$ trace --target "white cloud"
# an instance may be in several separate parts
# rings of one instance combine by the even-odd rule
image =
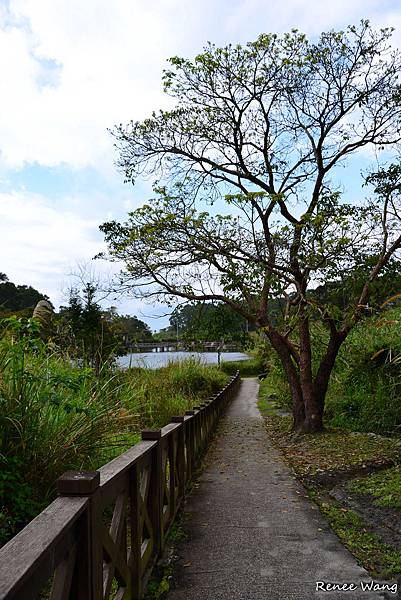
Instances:
[[[160,80],[162,60],[168,53],[166,46],[168,31],[163,29],[163,18],[152,10],[152,3],[132,2],[101,2],[90,0],[84,2],[55,0],[15,0],[10,3],[13,16],[26,16],[28,25],[21,26],[5,25],[0,34],[0,76],[3,82],[0,118],[0,131],[2,158],[5,164],[12,167],[20,166],[25,162],[36,162],[52,166],[64,162],[76,168],[110,161],[112,141],[106,130],[118,120],[127,120],[133,116],[141,118],[163,103]],[[54,61],[58,66],[55,85],[43,85],[44,70],[43,59]]]
[[[315,35],[327,30],[344,28],[348,25],[357,24],[362,19],[370,18],[374,21],[380,16],[386,13],[386,5],[391,3],[387,0],[337,0],[333,2],[323,2],[315,0],[284,0],[272,3],[268,5],[265,0],[248,0],[236,4],[235,10],[227,17],[227,26],[234,34],[240,32],[241,24],[255,21],[257,15],[260,32],[274,32],[281,33],[296,28],[300,31],[309,35]],[[393,25],[389,20],[387,25]]]
[[[50,166],[63,165],[73,171],[92,166],[113,182],[101,197],[98,190],[89,193],[78,190],[74,197],[60,197],[55,201],[24,191],[0,193],[0,248],[2,259],[0,270],[5,272],[17,283],[31,284],[46,292],[57,302],[62,281],[77,260],[89,259],[101,249],[102,242],[97,225],[109,215],[118,218],[122,208],[129,210],[151,194],[148,184],[142,183],[135,197],[130,189],[113,186],[117,178],[113,164],[115,156],[107,129],[116,123],[147,117],[152,110],[169,105],[161,90],[161,73],[170,55],[191,56],[199,52],[208,39],[222,45],[255,39],[261,32],[286,31],[295,26],[311,36],[332,28],[342,28],[363,18],[370,18],[375,26],[396,26],[395,42],[401,43],[401,14],[392,0],[339,0],[331,2],[312,0],[285,0],[269,3],[263,0],[89,0],[0,0],[0,168],[4,187],[9,174],[27,164]],[[142,304],[136,302],[132,306],[136,312]]]
[[[113,0],[10,0],[8,12],[3,7],[0,13],[0,76],[2,83],[0,122],[0,163],[5,167],[13,168],[34,162],[50,166],[65,163],[75,168],[93,165],[104,170],[113,169],[112,139],[106,130],[117,122],[145,118],[151,110],[168,105],[161,89],[161,72],[167,57],[174,54],[190,54],[198,52],[209,38],[221,43],[252,40],[262,31],[282,31],[294,26],[311,33],[357,21],[362,17],[371,16],[392,25],[397,14],[388,11],[391,21],[386,18],[385,5],[377,0],[340,0],[330,3],[313,0],[288,0],[268,5],[265,0],[254,0],[226,2],[171,0]]]
[[[16,193],[0,193],[0,218],[2,232],[0,238],[1,271],[5,273],[13,283],[31,285],[49,296],[56,307],[66,302],[69,288],[80,283],[76,276],[84,270],[87,276],[97,279],[105,286],[119,270],[119,265],[103,261],[92,261],[93,256],[106,249],[98,230],[99,220],[83,218],[67,208],[61,209],[42,196],[20,191]],[[168,319],[162,316],[170,311],[157,304],[144,304],[141,300],[117,297],[111,294],[101,302],[105,306],[116,305],[121,313],[135,314],[146,321],[154,328],[159,328],[168,324]],[[74,205],[79,200],[75,197],[70,199],[64,198],[64,205]]]
[[[98,230],[98,222],[84,219],[66,210],[57,209],[41,196],[27,193],[12,194],[2,193],[0,197],[0,220],[2,224],[2,234],[0,238],[0,254],[2,258],[1,270],[13,281],[20,284],[29,283],[50,296],[56,304],[60,299],[61,285],[75,261],[90,260],[95,254],[104,249]]]

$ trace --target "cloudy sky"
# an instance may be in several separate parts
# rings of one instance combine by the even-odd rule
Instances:
[[[338,0],[331,2],[312,0],[77,0],[0,0],[0,254],[2,258],[0,269],[15,283],[32,285],[48,295],[56,305],[62,301],[69,274],[77,270],[77,263],[88,261],[103,248],[102,236],[98,230],[99,224],[111,218],[122,219],[127,211],[141,204],[150,194],[150,182],[140,182],[134,187],[122,184],[122,177],[114,167],[115,154],[108,129],[117,123],[145,118],[152,110],[167,106],[161,87],[161,75],[167,57],[175,55],[190,57],[200,52],[207,40],[222,45],[253,40],[262,32],[283,32],[295,27],[313,37],[324,30],[341,28],[368,17],[375,26],[395,26],[394,41],[401,47],[401,0]],[[119,310],[138,315],[157,329],[166,324],[166,319],[152,320],[152,315],[164,313],[160,307],[140,306],[137,301],[124,299]]]

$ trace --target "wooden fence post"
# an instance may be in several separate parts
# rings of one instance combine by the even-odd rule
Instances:
[[[71,597],[75,600],[101,600],[103,596],[103,559],[102,555],[101,516],[99,496],[100,475],[98,471],[93,472],[77,471],[67,471],[56,482],[59,496],[84,496],[88,498],[89,504],[85,521],[85,530],[78,548],[78,553],[76,561],[76,568],[71,589]]]
[[[186,480],[185,448],[185,416],[174,416],[171,418],[171,422],[176,423],[181,423],[181,426],[178,432],[177,446],[176,461],[177,465],[178,483],[178,495],[177,502],[179,503],[184,496]]]
[[[194,410],[187,410],[185,413],[186,416],[191,418],[185,421],[185,434],[186,438],[187,458],[187,481],[190,481],[192,478],[193,470],[195,463],[195,424],[194,420],[195,412]]]
[[[151,477],[149,495],[150,504],[149,509],[153,526],[154,542],[154,549],[156,556],[160,553],[163,546],[164,538],[162,513],[163,503],[163,497],[162,464],[161,433],[161,430],[145,430],[141,433],[143,441],[157,441],[156,447],[152,449],[152,458]]]

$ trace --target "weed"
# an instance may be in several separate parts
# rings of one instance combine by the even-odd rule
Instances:
[[[364,478],[352,481],[348,485],[348,489],[359,494],[372,495],[375,499],[372,503],[376,506],[395,508],[401,509],[401,466],[396,466],[383,472],[377,473]]]
[[[356,513],[351,510],[346,509],[336,502],[323,499],[317,491],[310,491],[309,495],[316,502],[327,519],[332,528],[344,544],[363,566],[368,569],[372,577],[387,580],[394,577],[398,577],[401,572],[401,551],[396,549],[389,545],[382,542],[379,537],[368,531],[364,522]]]

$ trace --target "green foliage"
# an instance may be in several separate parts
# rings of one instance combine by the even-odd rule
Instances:
[[[33,489],[31,485],[25,480],[24,475],[26,468],[19,457],[15,456],[5,457],[0,456],[0,546],[2,545],[20,529],[44,507],[44,503],[34,498]]]
[[[39,325],[34,319],[22,320],[13,317],[7,320],[7,328],[0,342],[0,461],[1,465],[0,490],[0,541],[6,541],[53,498],[55,479],[68,469],[89,469],[97,468],[137,442],[141,429],[162,426],[169,422],[172,415],[181,414],[200,400],[212,395],[226,383],[227,377],[217,368],[206,367],[194,361],[173,365],[158,371],[135,369],[124,371],[115,371],[105,364],[97,374],[91,367],[79,367],[49,349],[37,335]]]
[[[171,577],[171,573],[167,572],[167,569],[165,569],[166,572],[162,579],[159,580],[153,579],[149,582],[146,596],[146,600],[160,600],[161,598],[165,598],[170,588],[169,579]]]
[[[3,273],[1,273],[0,282],[0,310],[3,315],[7,313],[7,312],[18,311],[28,308],[33,309],[36,304],[41,300],[48,300],[47,296],[42,294],[33,287],[25,285],[16,285],[8,280],[7,276]]]
[[[102,373],[96,378],[92,369],[79,369],[50,353],[40,339],[15,336],[15,331],[12,338],[4,337],[0,340],[0,457],[17,457],[27,470],[27,481],[36,487],[40,481],[42,495],[46,496],[50,491],[57,475],[61,471],[95,460],[109,433],[118,430],[122,423],[115,411],[114,376],[110,373]]]
[[[183,528],[181,522],[177,522],[177,518],[172,524],[168,532],[167,537],[167,541],[175,545],[183,541],[188,537]]]
[[[176,328],[175,328],[170,325],[169,326],[162,328],[158,331],[153,334],[153,340],[156,341],[172,341],[176,342],[177,340],[177,332]]]
[[[110,324],[114,334],[119,336],[121,339],[119,350],[119,355],[123,351],[127,351],[127,349],[132,342],[147,341],[151,341],[153,338],[151,330],[147,324],[135,316],[129,315],[119,315],[109,310],[105,315],[105,316]]]
[[[152,333],[148,325],[135,316],[129,315],[119,315],[114,307],[104,311],[96,299],[98,292],[97,284],[87,283],[82,290],[74,289],[70,291],[69,304],[65,307],[61,307],[57,319],[54,339],[60,349],[72,358],[78,359],[99,371],[103,362],[113,359],[115,355],[122,355],[130,351],[131,344],[140,341],[152,340]]]
[[[132,413],[137,415],[139,429],[148,427],[155,428],[160,427],[169,422],[172,416],[182,414],[198,402],[214,394],[226,384],[227,376],[219,370],[217,366],[204,365],[198,361],[192,359],[177,363],[173,362],[166,367],[155,370],[135,368],[130,369],[118,375],[119,379],[125,382],[120,395],[122,404]]]
[[[97,380],[92,372],[78,372],[60,361],[57,357],[47,355],[37,342],[37,348],[33,349],[24,343],[2,339],[0,343],[0,457],[3,475],[0,498],[2,538],[8,537],[24,524],[53,496],[55,479],[66,469],[94,466],[110,433],[127,425],[115,412],[115,402],[112,397],[107,398],[107,382]]]
[[[401,509],[401,467],[397,466],[382,472],[376,473],[362,479],[354,480],[348,484],[348,489],[359,494],[364,494],[374,496],[373,504],[376,506],[388,507],[397,509]]]
[[[328,281],[312,290],[309,293],[310,298],[314,301],[327,306],[331,316],[335,321],[339,321],[348,307],[355,303],[360,296],[363,287],[377,259],[377,256],[361,256],[359,262],[352,271],[345,270],[336,280]],[[386,299],[400,291],[401,287],[401,262],[393,258],[383,268],[379,277],[370,283],[369,302],[365,310],[365,314],[372,314],[372,310],[377,310]]]
[[[336,502],[328,502],[321,500],[317,494],[313,494],[313,499],[318,503],[321,510],[328,520],[331,526],[348,549],[362,562],[367,566],[372,576],[385,580],[398,577],[401,570],[401,551],[396,549],[389,545],[383,543],[378,536],[367,531],[364,521],[354,512],[350,510],[345,510]]]
[[[258,399],[258,407],[262,415],[271,417],[273,420],[276,416],[278,410],[281,414],[286,413],[290,414],[291,409],[290,398],[288,394],[288,386],[285,385],[286,383],[282,376],[279,378],[272,376],[269,370],[267,377],[260,382]],[[282,385],[284,389],[279,394],[278,391]],[[286,429],[286,433],[290,433],[290,425]],[[283,426],[286,424],[284,421]]]
[[[326,425],[352,431],[362,431],[383,434],[401,434],[401,405],[400,401],[401,383],[401,308],[392,308],[361,321],[351,332],[341,348],[328,389],[325,414]],[[289,387],[280,360],[266,341],[257,348],[258,355],[264,358],[269,375],[268,382],[270,393],[274,395],[276,404],[288,411],[292,405]],[[312,367],[316,370],[328,337],[328,332],[317,322],[312,322],[311,335],[314,361]]]
[[[269,376],[261,383],[261,392],[266,393],[269,397],[274,398],[274,402],[276,406],[287,411],[292,411],[292,400],[289,385],[285,375],[281,361],[268,342],[265,340],[257,346],[256,350],[258,359],[262,361]]]
[[[39,339],[40,327],[40,323],[35,319],[31,317],[18,317],[16,314],[9,317],[1,319],[0,323],[2,328],[6,330],[6,335],[8,334],[11,339],[20,343],[25,348],[31,347],[33,349],[37,349],[43,347],[41,340]]]
[[[227,341],[236,341],[244,343],[246,338],[247,324],[246,319],[234,311],[229,307],[221,303],[194,303],[177,307],[173,312],[169,320],[172,331],[178,332],[179,336],[189,340],[212,341],[222,340]]]
[[[113,358],[115,351],[121,342],[108,321],[96,299],[97,290],[95,285],[87,282],[80,293],[77,289],[71,289],[68,307],[60,307],[57,328],[57,333],[55,337],[58,346],[74,359],[80,359],[84,364],[93,367],[98,373],[104,362]]]
[[[349,335],[340,352],[328,391],[326,414],[329,424],[350,430],[369,431],[385,434],[401,432],[401,405],[400,401],[401,381],[401,309],[395,308],[361,322]]]

